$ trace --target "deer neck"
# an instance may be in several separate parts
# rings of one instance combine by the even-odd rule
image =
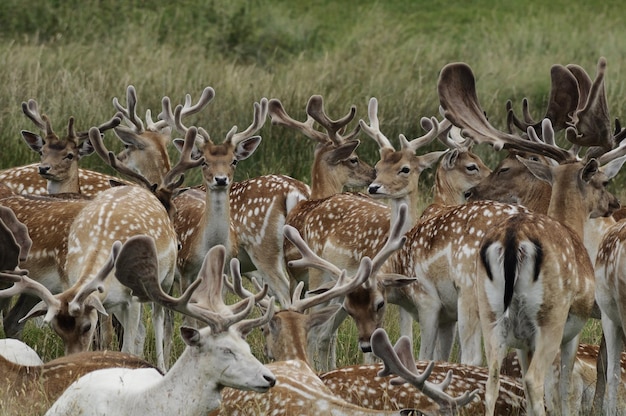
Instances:
[[[586,210],[579,190],[571,190],[563,188],[555,184],[552,191],[551,196],[550,203],[547,211],[547,215],[556,220],[569,227],[584,241],[584,230],[589,214]]]
[[[311,199],[313,200],[322,199],[333,195],[343,191],[343,184],[337,176],[328,171],[329,167],[315,161],[312,167],[311,178]]]
[[[230,224],[231,220],[230,213],[230,187],[217,190],[212,190],[207,187],[206,196],[206,202],[202,225],[203,229],[203,240],[208,248],[218,244],[222,244],[229,249],[231,240],[230,231]]]
[[[398,198],[394,198],[390,200],[391,212],[391,222],[396,222],[398,214],[401,205],[405,204],[408,208],[407,218],[409,218],[401,233],[405,233],[411,229],[419,220],[421,213],[418,208],[419,204],[419,195],[417,190]]]
[[[465,202],[465,196],[458,190],[456,186],[448,181],[445,174],[441,174],[439,169],[435,175],[434,196],[433,204],[449,206],[454,205],[459,205]]]
[[[59,181],[47,180],[47,192],[51,195],[63,193],[80,193],[80,183],[79,179],[78,170],[76,169],[69,178],[63,181]]]
[[[152,397],[156,400],[141,400],[148,406],[155,407],[144,414],[179,414],[183,406],[186,414],[204,414],[218,407],[221,399],[220,386],[203,372],[198,370],[198,357],[194,357],[189,347],[187,347],[176,362],[160,381],[145,391],[140,393],[141,397]]]

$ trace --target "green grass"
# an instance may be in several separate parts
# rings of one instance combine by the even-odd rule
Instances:
[[[554,64],[579,63],[593,78],[598,57],[607,57],[606,91],[611,117],[624,119],[626,92],[626,32],[619,2],[551,1],[462,1],[366,0],[359,2],[320,0],[304,2],[281,0],[246,0],[222,1],[185,0],[174,3],[161,0],[123,1],[33,0],[26,7],[21,0],[4,0],[0,22],[0,169],[37,161],[38,155],[28,149],[20,138],[21,129],[34,130],[32,123],[21,113],[21,102],[34,98],[51,118],[55,131],[64,132],[69,116],[74,116],[81,131],[105,121],[113,115],[112,97],[119,97],[124,103],[126,87],[132,83],[138,90],[140,116],[149,108],[157,115],[164,94],[178,104],[188,92],[196,99],[204,87],[213,86],[217,98],[191,122],[207,129],[213,138],[220,141],[234,124],[244,129],[252,120],[252,104],[262,97],[279,98],[293,117],[304,121],[306,100],[313,94],[323,94],[328,114],[335,119],[345,114],[353,103],[357,106],[357,118],[367,118],[367,102],[372,95],[379,99],[379,116],[383,132],[395,143],[400,132],[410,138],[422,135],[419,117],[438,115],[437,79],[440,69],[449,62],[466,61],[476,73],[479,99],[492,124],[504,130],[506,100],[511,99],[519,113],[523,97],[529,98],[532,113],[539,119],[545,110],[550,86],[549,68]],[[283,127],[267,123],[261,131],[263,141],[258,151],[237,168],[237,180],[269,173],[283,173],[308,182],[313,147],[307,139]],[[28,323],[24,338],[48,360],[60,354],[61,346],[50,330]],[[348,319],[341,328],[338,356],[341,365],[360,361],[354,326]],[[372,140],[361,134],[360,156],[372,164],[378,160],[378,149]],[[424,172],[421,187],[424,206],[431,199],[432,172]],[[112,173],[95,155],[80,162],[85,167]],[[492,167],[500,157],[487,147],[477,152]],[[598,324],[589,324],[582,341],[597,342]],[[262,357],[261,336],[253,332],[250,339],[254,353]],[[392,313],[386,324],[393,340],[398,337],[397,320]],[[622,196],[623,173],[614,180],[614,191]],[[119,141],[109,132],[105,137],[110,148],[119,148]],[[146,355],[152,355],[151,335],[147,336]],[[199,174],[189,175],[188,183],[199,183]]]

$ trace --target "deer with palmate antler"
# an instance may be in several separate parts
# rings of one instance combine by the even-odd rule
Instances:
[[[530,212],[513,215],[484,232],[475,261],[478,306],[490,372],[486,399],[488,413],[492,415],[500,365],[508,345],[518,349],[524,371],[524,385],[530,413],[544,414],[544,375],[561,348],[561,371],[558,390],[561,399],[555,411],[568,414],[571,372],[580,330],[591,314],[594,303],[594,284],[593,267],[582,242],[585,221],[590,217],[610,215],[619,205],[616,198],[606,190],[607,181],[617,173],[624,161],[624,148],[619,148],[603,154],[597,159],[588,151],[588,158],[581,161],[576,157],[580,147],[576,144],[569,151],[538,141],[533,129],[527,129],[532,141],[496,130],[487,121],[476,97],[474,75],[466,64],[448,64],[440,73],[439,94],[445,116],[475,141],[489,143],[498,148],[505,146],[541,154],[558,161],[557,167],[529,161],[523,161],[535,175],[552,183],[553,190],[547,216]],[[570,133],[567,137],[576,137],[576,143],[590,144],[587,130],[581,129],[582,138]],[[542,124],[543,136],[552,135],[550,120],[544,120]],[[553,341],[560,338],[560,345]]]
[[[179,298],[173,298],[162,290],[159,280],[158,251],[151,237],[140,235],[126,241],[116,261],[116,277],[130,288],[134,295],[143,300],[148,300],[197,319],[208,326],[200,329],[181,326],[181,336],[187,346],[172,368],[163,376],[156,370],[140,369],[135,370],[121,369],[98,370],[85,375],[67,389],[45,415],[49,416],[76,413],[87,415],[104,414],[128,415],[141,414],[169,414],[194,415],[208,412],[218,407],[221,399],[220,391],[226,387],[264,392],[276,385],[276,377],[252,355],[244,337],[251,329],[268,321],[274,312],[271,308],[260,318],[245,319],[250,313],[257,299],[253,296],[232,305],[226,305],[222,298],[222,280],[226,251],[223,246],[212,247],[206,255],[198,277]]]
[[[416,150],[429,143],[437,137],[454,149],[446,154],[438,169],[435,192],[437,202],[445,204],[458,202],[466,191],[480,180],[489,171],[479,159],[470,154],[463,145],[448,138],[450,124],[432,119],[422,119],[422,125],[430,131],[425,136],[409,141],[402,136],[400,150],[395,151],[389,140],[381,133],[377,114],[378,108],[377,100],[372,98],[369,107],[370,126],[361,120],[360,125],[369,136],[376,140],[380,148],[381,158],[376,166],[378,174],[369,190],[372,196],[392,199],[392,208],[362,196],[348,195],[336,195],[320,201],[303,216],[303,224],[297,227],[313,250],[319,255],[349,270],[353,269],[355,260],[362,255],[372,256],[383,243],[390,216],[394,216],[398,206],[404,201],[414,207],[417,203],[417,185],[420,173],[438,159],[444,152],[432,152],[425,155],[415,155]],[[396,287],[411,283],[415,279],[401,278],[396,274],[381,274],[379,279],[375,273],[367,287],[350,293],[344,306],[348,314],[354,318],[359,329],[359,342],[362,351],[369,352],[369,341],[373,330],[381,323],[387,301],[387,292]],[[333,328],[325,330],[326,334],[332,333],[345,316],[344,312],[332,322]],[[409,229],[417,214],[413,208],[408,224],[403,231]],[[334,233],[333,229],[342,229],[343,233]],[[389,300],[395,303],[397,298]]]
[[[233,240],[234,254],[244,263],[241,267],[246,271],[257,270],[261,279],[268,282],[272,291],[281,303],[288,294],[287,280],[282,251],[282,233],[279,229],[284,223],[288,211],[300,200],[308,198],[309,194],[308,186],[297,180],[284,175],[265,175],[260,177],[247,179],[239,182],[233,182],[229,191],[231,210],[231,236]],[[127,108],[121,106],[118,100],[114,99],[115,108],[122,113],[129,127],[121,126],[113,130],[125,145],[125,149],[117,155],[117,164],[138,172],[152,183],[158,183],[166,173],[170,163],[167,147],[171,140],[169,135],[170,125],[175,125],[175,116],[172,110],[169,97],[162,97],[162,111],[159,115],[160,120],[155,123],[151,121],[150,110],[146,111],[146,128],[136,113],[137,96],[134,86],[129,86],[127,90]],[[197,103],[193,104],[189,93],[185,97],[185,102],[180,111],[180,119],[197,113],[208,104],[214,96],[212,87],[206,87]],[[183,204],[190,201],[197,203],[198,210],[204,210],[206,197],[204,188],[193,188],[190,194],[173,202]],[[168,126],[167,132],[164,126]]]
[[[307,339],[311,329],[330,317],[339,305],[334,304],[305,314],[306,309],[326,301],[330,297],[340,296],[363,284],[366,276],[361,279],[348,281],[344,286],[345,272],[314,254],[293,228],[286,226],[285,235],[302,254],[302,259],[298,261],[298,265],[324,269],[337,278],[336,284],[327,291],[319,291],[304,298],[299,295],[304,282],[299,282],[298,289],[294,293],[291,306],[277,312],[267,325],[262,327],[266,342],[265,351],[267,356],[278,363],[290,360],[299,360],[311,365],[307,352]],[[337,397],[358,406],[376,410],[395,411],[405,408],[416,408],[422,411],[435,411],[440,407],[413,385],[405,384],[392,386],[387,377],[378,377],[377,374],[382,368],[380,364],[347,366],[319,375],[327,389]],[[462,410],[470,413],[480,410],[487,378],[487,371],[483,368],[439,362],[432,369],[431,379],[442,382],[450,369],[453,373],[451,385],[445,390],[452,396],[461,396],[465,391],[478,390],[478,396]],[[509,384],[503,381],[498,402],[498,408],[501,412],[519,410],[524,404],[522,385],[512,380]],[[396,249],[402,240],[402,235],[396,231],[402,228],[401,224],[390,228],[397,230],[390,236],[398,242],[388,241],[384,248],[375,256],[371,273],[375,272],[375,265]],[[226,402],[233,403],[242,402],[243,392],[225,392],[224,412],[235,407],[235,403],[229,407]],[[239,296],[250,296],[241,286],[241,278],[234,280]],[[425,361],[417,362],[419,371],[423,372],[429,363]],[[402,211],[400,223],[406,220],[406,210]],[[277,394],[275,389],[271,394]],[[281,383],[280,377],[278,389]]]
[[[45,194],[80,193],[86,196],[93,196],[99,192],[110,187],[109,181],[117,178],[90,170],[79,168],[79,161],[94,151],[88,138],[88,131],[76,131],[74,118],[70,117],[67,129],[67,135],[61,139],[53,130],[50,119],[44,114],[40,114],[38,104],[34,99],[22,103],[23,113],[45,134],[42,136],[26,130],[21,131],[22,137],[30,149],[41,155],[41,162],[28,165],[10,168],[0,171],[0,181],[18,193],[35,194]],[[108,121],[98,127],[102,133],[116,126],[121,122],[117,114]]]
[[[87,283],[102,265],[108,245],[115,239],[124,240],[138,234],[146,234],[154,238],[159,249],[161,281],[165,288],[171,287],[174,277],[178,247],[176,235],[168,213],[161,202],[150,191],[138,186],[121,186],[104,191],[83,206],[62,235],[66,242],[66,247],[62,254],[65,260],[62,270],[67,279],[66,287],[62,287],[62,293],[54,296],[51,289],[37,293],[45,299],[25,316],[30,317],[45,314],[57,333],[63,338],[67,352],[83,351],[89,347],[96,317],[93,310],[103,308],[117,316],[125,330],[122,345],[123,351],[139,354],[143,351],[144,330],[141,321],[141,305],[131,297],[129,290],[114,279],[105,280],[104,291],[98,297],[93,292],[93,285]],[[197,166],[203,159],[191,160],[191,154],[196,133],[193,127],[186,137],[184,150],[179,161],[166,176],[166,183],[161,187],[169,190],[181,182],[178,177],[186,170]],[[153,310],[153,324],[155,331],[157,358],[160,367],[165,369],[166,361],[164,346],[163,313],[156,305]],[[90,138],[95,144],[100,140],[99,131],[93,127],[90,131]],[[110,272],[106,272],[100,278],[106,279]]]

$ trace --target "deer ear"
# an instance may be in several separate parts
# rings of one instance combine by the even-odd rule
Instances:
[[[609,179],[615,177],[619,172],[623,165],[626,160],[626,155],[621,157],[620,157],[613,160],[603,166],[602,170]]]
[[[261,136],[253,136],[238,143],[235,153],[236,158],[240,161],[246,159],[252,155],[257,148],[261,141]]]
[[[44,144],[42,137],[36,134],[22,129],[21,133],[22,137],[30,148],[35,152],[40,153]]]
[[[391,273],[383,273],[379,274],[379,279],[381,279],[385,287],[399,287],[406,286],[418,280],[418,278],[414,277],[407,277],[403,275]]]
[[[517,158],[522,164],[526,166],[533,175],[537,178],[551,184],[553,183],[554,178],[550,167],[540,162],[534,161],[517,156]]]
[[[590,159],[585,165],[581,172],[581,179],[586,182],[589,182],[592,178],[593,176],[599,172],[599,165],[597,160],[595,159]]]
[[[190,327],[182,326],[181,325],[180,330],[181,336],[184,342],[189,346],[197,346],[201,343],[201,338],[200,334],[198,330]]]

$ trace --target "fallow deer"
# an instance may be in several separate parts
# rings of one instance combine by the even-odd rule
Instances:
[[[363,284],[372,272],[372,265],[387,256],[402,243],[403,238],[397,226],[389,242],[379,254],[380,258],[373,262],[366,258],[362,259],[359,269],[353,277],[347,277],[346,272],[313,253],[293,227],[285,226],[285,235],[298,249],[304,257],[296,262],[299,267],[313,267],[326,270],[338,279],[330,290],[300,299],[303,282],[299,283],[294,295],[292,304],[288,309],[280,311],[266,324],[264,332],[266,337],[268,356],[278,361],[268,365],[277,376],[277,385],[271,391],[264,395],[228,389],[224,391],[224,397],[220,411],[213,414],[274,414],[279,415],[297,413],[303,415],[325,413],[340,415],[347,414],[397,414],[397,410],[378,409],[351,403],[338,395],[334,396],[311,369],[306,350],[307,328],[328,317],[336,307],[330,306],[309,315],[302,314],[304,310],[329,299],[347,292]],[[383,394],[384,386],[376,386],[357,377],[361,374],[359,367],[346,368],[346,377],[364,382],[360,385],[365,389]],[[430,411],[438,409],[438,405],[423,399],[407,407],[418,407],[420,411]],[[235,289],[241,296],[250,294],[242,287],[240,276],[233,272]],[[448,395],[430,395],[435,402],[447,404],[455,401]],[[399,215],[406,218],[406,208]],[[457,401],[463,404],[464,397]]]
[[[145,300],[150,300],[204,322],[207,326],[199,330],[188,327],[181,327],[181,335],[187,346],[172,368],[164,375],[153,369],[111,369],[95,371],[82,377],[65,391],[45,415],[64,415],[75,412],[87,415],[104,413],[122,415],[165,413],[170,414],[193,415],[207,412],[217,408],[221,398],[220,392],[225,387],[265,392],[276,384],[276,377],[251,354],[249,346],[243,338],[254,327],[264,324],[272,316],[273,308],[269,308],[263,317],[245,320],[255,305],[255,298],[251,297],[234,305],[226,305],[220,295],[226,251],[222,245],[209,249],[197,278],[178,299],[164,293],[159,282],[158,251],[153,239],[147,236],[135,236],[125,242],[116,263],[116,277],[130,288],[135,296]],[[191,300],[195,298],[208,300],[210,304],[197,304]],[[145,400],[148,394],[151,400]]]
[[[308,198],[309,194],[308,186],[303,183],[285,175],[266,175],[233,183],[230,189],[231,217],[231,231],[237,256],[242,261],[246,260],[242,267],[245,271],[258,270],[260,278],[269,283],[279,302],[283,302],[288,292],[286,273],[283,260],[282,235],[280,229],[284,223],[288,211],[300,200]],[[170,162],[167,147],[170,140],[163,130],[163,122],[167,125],[175,125],[175,116],[172,111],[169,96],[162,99],[162,111],[159,115],[160,120],[155,123],[151,122],[149,109],[146,113],[147,128],[136,114],[137,95],[133,86],[127,88],[127,107],[122,107],[116,99],[113,104],[124,116],[131,128],[119,127],[115,129],[116,134],[125,144],[125,149],[117,155],[118,162],[139,172],[151,182],[157,183],[167,171]],[[181,118],[198,112],[215,96],[212,87],[207,87],[196,104],[192,105],[191,96],[187,94],[180,114]],[[203,189],[193,188],[188,195],[175,202],[182,203],[186,201],[196,202],[198,210],[204,210],[206,196]],[[198,196],[195,199],[188,196]]]
[[[8,416],[16,416],[28,414],[43,414],[63,392],[67,387],[84,375],[92,371],[107,368],[142,368],[155,369],[153,365],[136,356],[125,353],[113,351],[95,351],[77,353],[70,356],[61,357],[46,363],[17,363],[0,354],[0,402],[2,406],[2,414]],[[6,341],[21,342],[13,339],[7,339]]]
[[[10,168],[0,171],[0,180],[18,193],[37,194],[81,193],[87,196],[93,196],[103,190],[110,188],[109,180],[117,178],[94,171],[79,168],[79,162],[81,158],[92,153],[93,149],[88,138],[88,131],[76,132],[73,117],[69,119],[66,137],[60,138],[53,130],[49,118],[44,114],[40,114],[37,102],[32,99],[27,102],[22,103],[23,112],[35,125],[45,133],[44,137],[24,129],[21,133],[23,138],[30,148],[41,155],[41,159],[39,163]],[[102,133],[120,124],[119,115],[117,114],[99,127]]]
[[[545,414],[543,395],[545,373],[559,350],[559,345],[552,338],[560,339],[561,371],[559,383],[560,402],[556,410],[568,414],[571,372],[579,333],[591,312],[594,302],[594,284],[593,267],[581,240],[586,218],[610,215],[619,205],[616,198],[605,189],[609,179],[617,173],[624,161],[623,149],[614,150],[599,157],[581,161],[577,160],[578,144],[569,151],[542,142],[525,140],[518,136],[501,132],[493,128],[486,119],[476,97],[474,77],[469,66],[460,63],[447,65],[440,74],[439,93],[445,116],[475,141],[492,143],[497,149],[506,146],[538,153],[556,160],[560,165],[548,166],[530,161],[523,161],[535,175],[552,183],[553,189],[547,216],[530,212],[513,215],[484,233],[479,249],[480,255],[475,262],[478,305],[490,372],[486,397],[488,414],[493,414],[500,364],[508,346],[514,346],[528,355],[521,358],[525,372],[524,387],[529,404],[529,413]],[[575,143],[590,143],[586,124],[581,122],[581,130],[576,130],[578,124],[568,128],[570,138],[576,137]],[[541,125],[544,133],[551,130],[551,123],[546,118]],[[603,68],[607,62],[601,59],[599,66]],[[529,129],[528,134],[532,136],[535,130]]]
[[[307,352],[307,338],[311,329],[330,317],[338,305],[332,305],[317,311],[305,314],[305,310],[325,301],[330,297],[339,296],[363,284],[367,274],[360,279],[353,279],[344,285],[345,272],[314,254],[293,228],[286,226],[285,236],[290,239],[303,256],[298,265],[325,269],[331,274],[337,277],[337,281],[329,291],[317,293],[300,299],[300,290],[295,290],[291,307],[276,312],[273,318],[262,329],[266,341],[265,349],[266,355],[273,361],[299,360],[311,365]],[[328,389],[339,398],[358,406],[378,410],[392,411],[405,408],[436,409],[436,404],[417,388],[409,384],[391,385],[388,378],[376,376],[381,369],[381,365],[355,365],[340,368],[318,375]],[[463,410],[472,413],[484,409],[482,405],[487,377],[487,371],[483,368],[442,362],[438,362],[432,373],[432,378],[438,382],[442,382],[449,370],[453,372],[451,385],[448,390],[455,389],[453,396],[461,395],[464,391],[478,390],[478,396]],[[511,379],[509,383],[503,382],[498,401],[498,410],[505,412],[518,411],[523,408],[524,402],[522,385]],[[398,242],[389,241],[373,261],[374,266],[397,248],[402,239],[402,223],[393,227],[396,231],[390,237]],[[250,296],[241,285],[241,278],[233,271],[235,292],[241,296]],[[232,392],[232,400],[244,401],[245,392]],[[417,364],[420,372],[424,371],[429,363],[421,360]],[[302,288],[303,282],[299,282],[298,289]]]

